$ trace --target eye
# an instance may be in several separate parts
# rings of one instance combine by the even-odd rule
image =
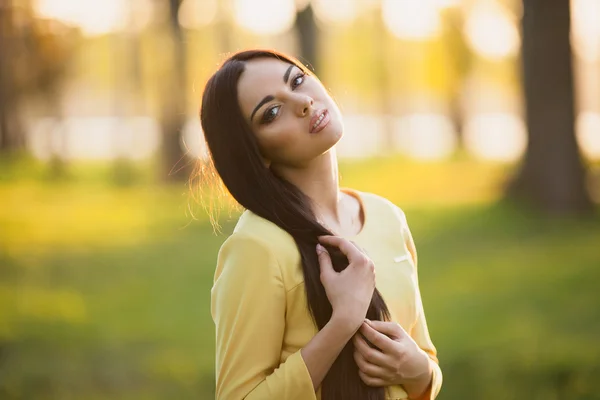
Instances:
[[[302,72],[298,74],[297,74],[292,81],[291,84],[292,89],[294,89],[301,85],[303,83],[306,76],[306,74]]]
[[[274,106],[265,111],[261,120],[261,124],[267,124],[271,122],[277,117],[279,110],[280,106]]]

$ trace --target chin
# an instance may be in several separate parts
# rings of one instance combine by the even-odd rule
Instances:
[[[335,138],[335,142],[337,143],[343,136],[344,131],[342,123],[338,120],[331,121],[332,125],[328,128],[330,128],[331,136]]]
[[[334,148],[336,144],[340,141],[343,136],[343,130],[341,129],[337,129],[333,130],[333,128],[327,137],[326,144],[325,143],[326,148],[325,151],[329,151],[330,149]]]

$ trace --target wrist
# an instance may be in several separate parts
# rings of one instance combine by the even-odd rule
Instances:
[[[357,323],[347,316],[341,313],[338,313],[334,311],[328,323],[335,327],[336,330],[348,336],[349,338],[353,336],[360,327],[360,323]]]
[[[424,358],[425,365],[418,368],[419,373],[418,371],[414,376],[403,383],[403,384],[409,393],[409,399],[420,399],[428,393],[430,388],[433,377],[433,369],[432,362],[433,362],[425,352],[422,352],[425,359]]]
[[[418,362],[416,369],[415,367],[416,372],[413,380],[418,381],[429,381],[432,376],[432,369],[431,360],[429,356],[421,349],[419,349]]]

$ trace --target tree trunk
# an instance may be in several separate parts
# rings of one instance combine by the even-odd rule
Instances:
[[[114,34],[113,52],[115,63],[114,112],[115,116],[123,120],[132,116],[137,117],[145,114],[139,99],[144,97],[142,75],[141,44],[140,35],[137,29],[133,28],[137,10],[136,5],[130,2],[128,8],[129,27],[124,30],[122,34]],[[119,134],[113,143],[116,155],[113,166],[113,179],[116,184],[126,186],[136,182],[136,168],[134,162],[127,153],[127,146],[123,142]],[[120,120],[119,125],[121,130],[123,126]]]
[[[162,114],[161,118],[162,142],[161,146],[163,167],[161,174],[164,180],[184,180],[188,178],[191,171],[191,163],[184,152],[181,145],[181,135],[186,119],[185,95],[186,91],[185,82],[186,67],[185,46],[181,28],[178,22],[178,9],[182,0],[169,0],[169,31],[172,41],[171,69],[165,78],[162,88],[163,94]]]
[[[14,35],[13,10],[11,1],[7,1],[7,3],[0,6],[0,153],[6,154],[24,148],[25,144],[23,127],[21,123],[19,114],[16,89],[12,79],[13,73],[13,69],[11,61],[11,50],[15,41]]]
[[[465,24],[463,11],[458,9],[451,9],[446,11],[444,18],[444,25],[443,44],[446,49],[451,71],[450,94],[448,105],[448,114],[456,133],[457,141],[457,147],[460,149],[464,148],[464,114],[462,102],[462,92],[464,84],[468,77],[472,68],[473,62],[473,54],[468,47],[463,28]]]
[[[318,60],[317,37],[318,33],[313,10],[310,2],[305,8],[297,12],[296,16],[295,27],[298,34],[299,46],[300,48],[298,57],[302,63],[309,66],[313,72],[318,73]]]
[[[591,210],[592,204],[586,188],[585,169],[581,159],[574,132],[574,100],[570,40],[570,17],[569,0],[523,0],[523,40],[522,53],[524,88],[528,134],[528,147],[520,172],[508,188],[508,196],[528,202],[541,209],[553,214],[579,213]]]

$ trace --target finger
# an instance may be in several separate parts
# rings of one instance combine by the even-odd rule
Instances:
[[[358,249],[365,255],[370,258],[370,255],[368,251],[364,248],[360,246],[355,242],[351,240],[350,239],[350,243],[354,245]]]
[[[384,367],[387,365],[387,360],[385,354],[376,349],[371,348],[363,338],[360,334],[355,334],[353,339],[353,343],[356,350],[366,362],[376,365]]]
[[[384,353],[388,353],[393,350],[394,340],[383,334],[379,332],[372,327],[365,321],[361,326],[360,331],[365,337],[369,341]]]
[[[343,238],[335,236],[321,236],[317,239],[322,243],[338,247],[343,254],[347,257],[350,263],[355,262],[363,261],[366,257],[364,253],[360,251],[357,247],[347,240]]]
[[[372,377],[359,370],[358,372],[359,376],[364,383],[368,386],[374,387],[378,387],[387,386],[385,381],[384,380],[380,378]]]
[[[321,244],[317,244],[316,248],[320,269],[321,278],[328,276],[335,273],[335,271],[333,268],[331,259],[329,254],[325,248]]]
[[[408,336],[408,333],[403,329],[401,325],[395,322],[383,321],[369,320],[367,323],[373,328],[379,332],[384,334],[391,338],[400,338],[404,336]]]
[[[387,381],[389,375],[385,369],[379,366],[372,364],[368,363],[366,360],[362,359],[358,356],[360,360],[361,364],[357,363],[358,368],[359,366],[359,371],[361,371],[365,374],[373,378],[378,378]]]
[[[366,255],[367,254],[365,250],[365,249],[358,245],[355,241],[349,240],[347,241],[350,243],[358,249],[358,250]]]
[[[362,354],[357,350],[356,349],[353,353],[353,357],[360,371],[366,368],[367,362]]]

